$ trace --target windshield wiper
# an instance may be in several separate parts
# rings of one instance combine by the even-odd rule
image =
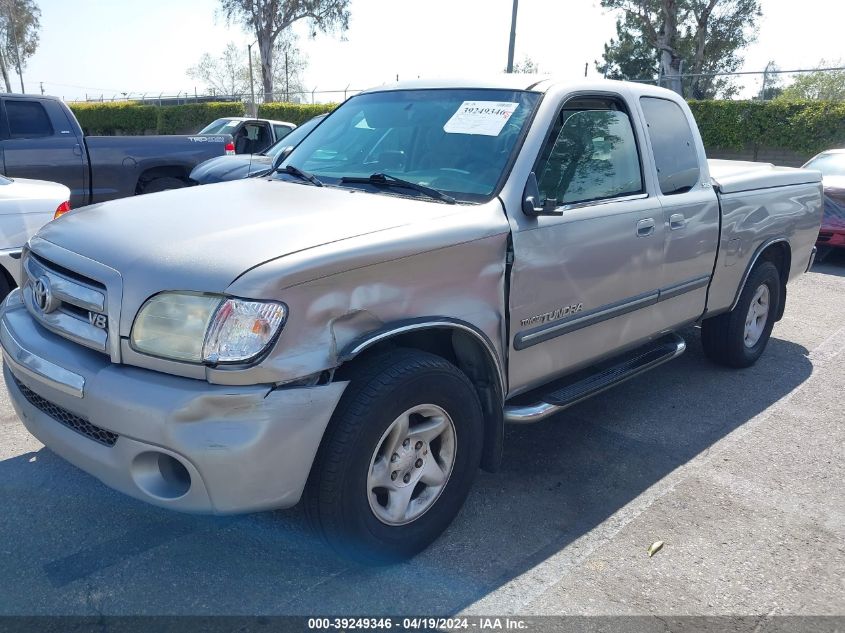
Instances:
[[[452,197],[438,190],[420,184],[405,180],[383,173],[375,173],[367,177],[342,177],[340,183],[356,183],[371,184],[376,186],[397,187],[401,187],[411,189],[419,192],[432,198],[440,200],[449,204],[455,204],[457,201]]]
[[[316,186],[322,187],[323,183],[318,178],[312,174],[304,171],[292,165],[288,164],[283,168],[277,169],[277,172],[280,172],[289,174],[311,183]]]

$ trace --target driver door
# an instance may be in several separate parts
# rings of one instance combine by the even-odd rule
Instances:
[[[641,157],[641,128],[621,95],[576,96],[563,102],[534,168],[540,191],[540,200],[559,214],[530,217],[518,210],[509,214],[517,220],[513,235],[514,256],[510,289],[509,382],[511,396],[538,386],[556,375],[567,373],[650,337],[653,329],[653,308],[657,300],[663,254],[664,232],[661,207],[656,197],[649,192]]]

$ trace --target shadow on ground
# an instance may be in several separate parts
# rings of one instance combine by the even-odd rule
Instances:
[[[819,252],[813,267],[811,271],[815,272],[845,277],[845,248],[823,248]]]
[[[812,369],[804,347],[773,338],[761,364],[741,372],[718,368],[704,360],[697,331],[685,332],[690,347],[684,356],[538,425],[508,429],[504,469],[496,475],[481,473],[461,515],[442,538],[414,561],[388,568],[368,569],[337,559],[310,535],[300,510],[228,518],[183,516],[148,506],[114,492],[44,449],[0,462],[0,533],[0,613],[147,614],[356,614],[405,613],[444,614],[456,612],[572,543],[668,474],[769,407],[808,378]]]

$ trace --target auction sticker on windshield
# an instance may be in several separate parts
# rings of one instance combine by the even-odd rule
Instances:
[[[507,102],[477,101],[464,101],[455,113],[444,126],[443,130],[447,133],[470,134],[479,135],[498,136],[508,120],[518,107],[519,103]]]

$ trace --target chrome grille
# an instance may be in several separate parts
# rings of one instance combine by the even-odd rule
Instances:
[[[59,335],[100,352],[109,353],[108,327],[98,327],[95,323],[107,324],[107,292],[104,285],[94,280],[79,275],[29,252],[23,263],[26,281],[22,291],[25,304],[31,315],[43,326]],[[97,315],[104,315],[105,321]]]
[[[13,376],[16,385],[28,402],[61,424],[94,441],[108,447],[114,447],[119,435],[92,424],[85,419],[49,401],[35,393]]]

